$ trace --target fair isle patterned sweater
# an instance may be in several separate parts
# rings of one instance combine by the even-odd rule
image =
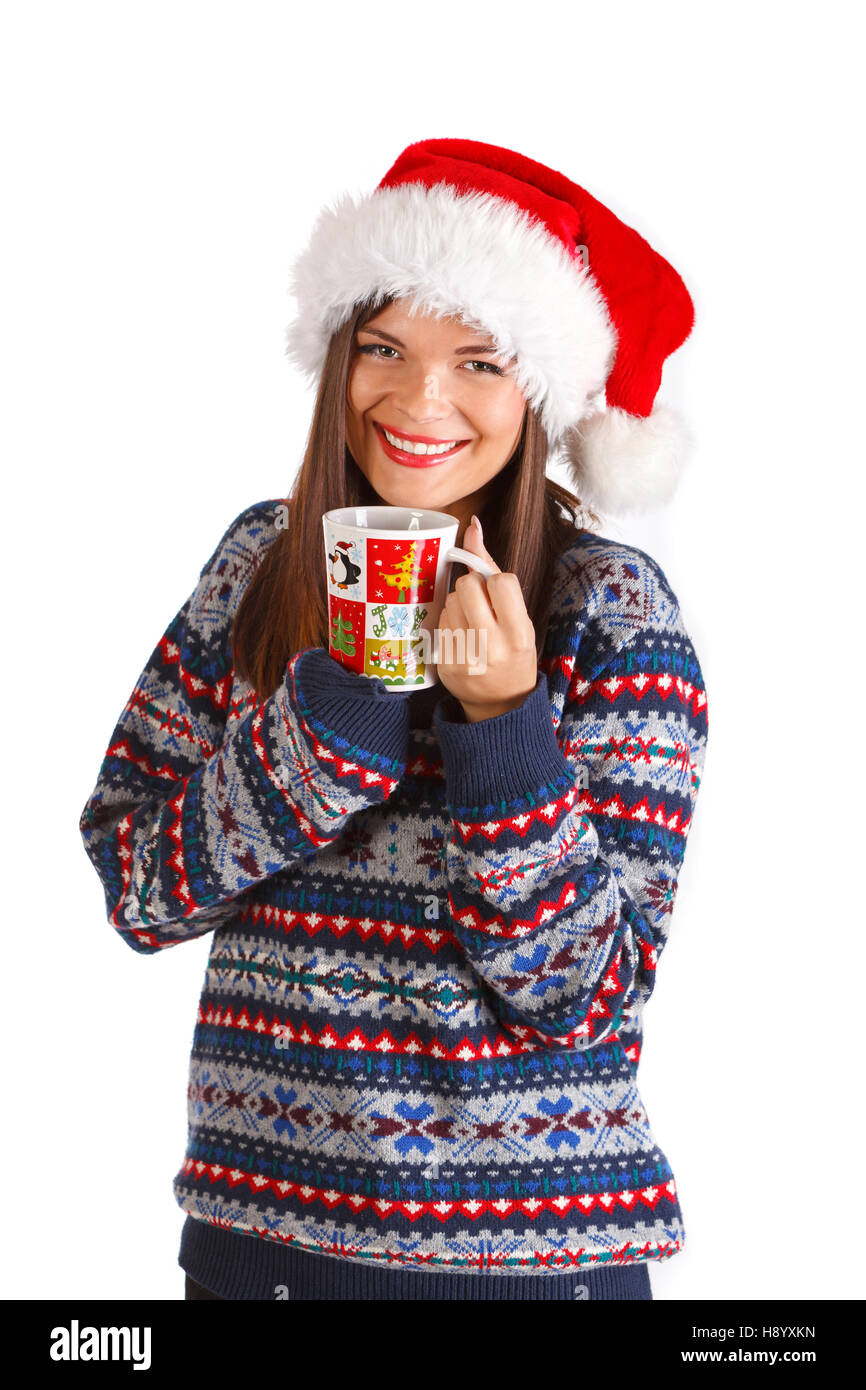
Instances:
[[[79,828],[104,889],[109,922],[134,951],[149,955],[212,934],[189,1069],[189,1143],[173,1187],[178,1205],[196,1222],[344,1261],[485,1276],[546,1274],[667,1259],[682,1248],[685,1232],[673,1172],[652,1131],[637,1085],[644,1013],[667,936],[707,747],[707,702],[701,671],[675,596],[659,566],[643,551],[586,531],[560,556],[537,685],[516,710],[471,725],[442,685],[405,695],[343,668],[320,647],[296,652],[277,691],[264,701],[233,672],[229,630],[245,585],[276,532],[277,500],[255,504],[234,520],[139,677],[115,728]]]

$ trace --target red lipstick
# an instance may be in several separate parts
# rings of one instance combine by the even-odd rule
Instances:
[[[373,421],[384,453],[394,461],[407,466],[419,468],[430,467],[454,457],[469,441],[458,441],[453,449],[432,455],[410,453],[399,449],[389,443],[379,422]],[[401,436],[413,442],[434,444],[438,441],[428,436],[414,436],[400,432]]]

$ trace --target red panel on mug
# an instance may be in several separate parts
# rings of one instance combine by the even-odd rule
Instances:
[[[377,540],[367,539],[367,598],[369,602],[404,603],[430,602],[434,599],[436,571],[439,549],[439,537],[424,540],[419,539]]]
[[[337,595],[329,595],[329,653],[348,668],[364,673],[365,604],[349,600]]]

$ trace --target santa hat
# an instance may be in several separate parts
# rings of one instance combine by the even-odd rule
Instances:
[[[287,355],[315,380],[320,374],[331,336],[369,295],[407,297],[411,311],[455,317],[488,333],[503,356],[516,358],[513,375],[529,404],[538,409],[551,447],[562,451],[582,501],[607,512],[641,511],[668,500],[677,486],[690,438],[677,411],[655,402],[664,362],[688,337],[695,317],[691,298],[678,272],[639,235],[583,189],[559,173],[516,152],[480,142],[442,138],[408,145],[372,194],[345,195],[319,214],[308,247],[295,262],[291,282],[299,313],[287,331]]]

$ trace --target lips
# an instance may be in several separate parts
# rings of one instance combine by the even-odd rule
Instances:
[[[414,454],[399,449],[390,444],[384,434],[383,428],[379,423],[374,421],[373,423],[385,454],[394,461],[409,467],[426,468],[451,459],[466,446],[469,441],[458,441],[453,449],[440,453],[432,454]],[[434,442],[421,436],[413,437],[406,435],[415,442]]]

